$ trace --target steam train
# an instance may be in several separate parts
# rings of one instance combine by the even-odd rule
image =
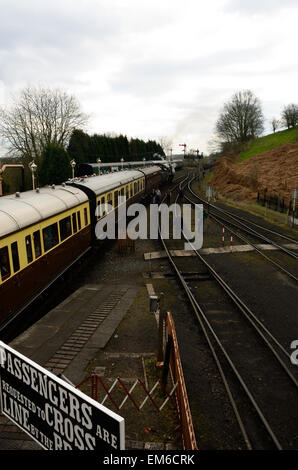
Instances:
[[[121,196],[125,196],[127,206],[142,199],[154,189],[171,180],[172,172],[158,166],[152,166],[140,169],[128,170],[97,176],[76,178],[58,186],[53,185],[0,198],[0,331],[39,296],[48,287],[87,252],[95,241],[95,225],[100,218],[106,217],[108,208],[117,212],[122,200]]]

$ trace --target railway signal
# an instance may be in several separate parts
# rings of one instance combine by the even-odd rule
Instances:
[[[183,144],[179,144],[179,146],[183,146],[184,148],[183,149],[184,157],[185,159],[186,149],[186,144],[185,143]]]

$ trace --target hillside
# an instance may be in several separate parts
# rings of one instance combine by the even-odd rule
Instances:
[[[297,142],[298,138],[298,131],[295,127],[295,129],[289,129],[281,131],[258,138],[251,143],[247,149],[240,154],[238,161],[241,162],[250,158],[253,156],[258,155],[287,143],[293,143]]]
[[[269,193],[279,194],[281,198],[291,199],[291,190],[298,187],[298,143],[287,143],[250,157],[248,157],[239,164],[239,159],[230,157],[221,157],[214,166],[213,177],[210,184],[220,192],[225,195],[239,199],[247,199],[256,200],[258,191],[263,192],[266,188]]]

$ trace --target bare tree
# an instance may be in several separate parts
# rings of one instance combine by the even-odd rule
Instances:
[[[160,146],[161,146],[163,150],[166,155],[170,153],[171,153],[172,141],[168,137],[164,136],[160,136],[158,139],[158,142]]]
[[[23,161],[28,162],[28,160],[34,158],[39,162],[43,151],[47,145],[52,144],[66,148],[72,132],[76,128],[81,128],[86,124],[88,117],[81,111],[80,104],[74,96],[58,89],[44,88],[42,87],[38,88],[30,86],[22,90],[18,98],[14,98],[11,108],[0,108],[0,134],[9,145],[9,153],[21,156]]]
[[[298,124],[298,105],[294,104],[288,104],[290,105],[285,106],[282,112],[282,122],[283,126],[288,128],[289,129],[297,126]]]
[[[273,133],[275,133],[277,129],[281,126],[281,124],[279,120],[277,118],[273,117],[270,122],[271,127],[273,131]]]
[[[264,122],[260,101],[249,89],[235,93],[232,97],[230,102],[224,104],[223,110],[218,119],[216,125],[216,131],[220,139],[225,142],[232,143],[238,142],[242,143],[256,137],[262,133],[264,129],[263,121]]]

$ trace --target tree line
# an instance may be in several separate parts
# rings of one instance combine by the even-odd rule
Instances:
[[[289,129],[297,127],[298,123],[298,105],[293,103],[283,107],[282,111],[281,116],[282,117],[278,118],[273,117],[270,122],[273,133],[277,130],[281,128],[285,128]]]
[[[95,134],[89,135],[85,132],[79,129],[75,129],[71,136],[67,150],[70,156],[75,159],[77,163],[94,163],[99,159],[104,163],[118,161],[122,158],[128,161],[140,161],[144,159],[149,160],[153,159],[154,154],[164,155],[163,147],[155,141],[152,140],[146,141],[136,138],[129,139],[124,135]]]
[[[73,158],[77,164],[89,162],[93,163],[99,159],[103,162],[120,161],[121,157],[125,160],[136,160],[151,159],[155,153],[165,155],[161,145],[152,140],[146,142],[137,138],[128,139],[127,136],[99,134],[89,135],[82,130],[87,124],[89,116],[83,112],[77,98],[59,89],[29,86],[20,91],[19,96],[15,97],[9,107],[0,107],[0,136],[7,146],[7,157],[1,162],[23,163],[25,171],[25,190],[32,187],[32,176],[29,166],[33,161],[37,166],[37,184],[41,186],[48,184],[58,184],[68,179],[72,173],[70,162]],[[4,192],[11,192],[18,189],[19,177],[8,173],[4,178]]]

